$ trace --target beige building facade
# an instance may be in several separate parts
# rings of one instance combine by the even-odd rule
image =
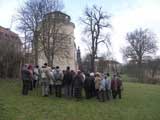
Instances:
[[[77,51],[75,42],[74,31],[75,27],[74,23],[71,22],[70,16],[67,15],[63,13],[58,11],[58,12],[49,13],[53,16],[53,19],[55,19],[59,21],[58,23],[61,27],[58,29],[59,39],[56,40],[55,47],[55,53],[53,61],[53,65],[54,67],[58,66],[62,69],[64,70],[69,65],[72,70],[76,70],[77,68]],[[41,67],[44,63],[47,63],[47,60],[45,56],[44,51],[41,51],[39,55],[39,60],[38,62]],[[61,37],[64,36],[66,37]]]

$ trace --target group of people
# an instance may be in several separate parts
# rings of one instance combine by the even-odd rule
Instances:
[[[121,100],[121,92],[123,88],[122,85],[122,81],[120,76],[115,74],[111,77],[110,77],[109,73],[105,74],[102,74],[98,72],[96,73],[87,73],[85,74],[79,70],[76,72],[72,70],[71,71],[69,66],[64,70],[62,71],[59,66],[54,67],[50,68],[47,64],[46,62],[40,69],[39,66],[26,65],[23,66],[22,71],[22,78],[23,82],[22,93],[23,95],[27,95],[30,90],[36,89],[41,86],[42,96],[56,95],[54,96],[58,97],[62,97],[62,93],[67,97],[74,97],[77,99],[75,100],[80,100],[82,97],[82,92],[84,88],[84,90],[86,99],[89,99],[95,97],[100,101],[103,101],[112,99],[116,99],[117,95]]]

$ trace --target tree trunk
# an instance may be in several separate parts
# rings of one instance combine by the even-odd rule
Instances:
[[[34,59],[34,64],[37,65],[38,65],[38,32],[36,30],[34,33],[34,56],[35,54]]]
[[[93,54],[91,57],[91,72],[95,72],[95,58]]]

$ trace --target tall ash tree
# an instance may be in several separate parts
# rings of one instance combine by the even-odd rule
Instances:
[[[111,24],[109,22],[110,17],[107,13],[102,10],[102,7],[98,7],[94,5],[90,8],[87,7],[84,12],[84,16],[80,18],[81,22],[85,25],[84,34],[86,34],[86,40],[84,37],[83,40],[87,45],[89,48],[91,55],[91,69],[94,73],[95,71],[95,58],[96,60],[99,45],[103,43],[104,44],[108,47],[111,43],[110,42],[108,33],[106,29],[107,29],[111,28]]]
[[[134,61],[134,65],[132,69],[136,69],[133,71],[136,76],[139,80],[140,82],[144,82],[145,72],[145,66],[143,69],[143,61],[144,61],[146,56],[149,56],[155,53],[156,53],[157,47],[156,42],[157,44],[156,39],[155,34],[154,34],[150,31],[148,29],[144,29],[140,28],[141,29],[136,29],[135,31],[128,33],[127,32],[126,39],[129,44],[124,48],[122,50],[124,58]]]
[[[57,0],[27,0],[21,8],[19,9],[18,13],[18,19],[19,23],[18,28],[22,31],[26,33],[24,34],[31,35],[32,39],[31,41],[33,53],[34,53],[34,60],[35,64],[38,64],[39,43],[39,39],[40,35],[39,28],[41,23],[44,18],[45,15],[49,13],[54,11],[61,10],[63,7],[63,3],[61,1]]]
[[[133,60],[137,62],[140,67],[142,63],[144,57],[152,54],[156,52],[157,48],[155,34],[149,30],[148,29],[144,29],[140,28],[141,29],[136,29],[135,31],[128,33],[127,32],[126,39],[129,44],[128,43],[128,47],[127,45],[124,49],[122,49],[123,54],[125,58]]]

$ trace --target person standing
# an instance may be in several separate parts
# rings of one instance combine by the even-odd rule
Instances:
[[[90,99],[92,96],[92,86],[91,88],[92,82],[90,76],[89,72],[88,74],[87,72],[84,83],[84,87],[86,99]]]
[[[31,76],[29,71],[28,68],[27,64],[25,64],[22,69],[21,72],[22,82],[23,80],[22,93],[24,95],[28,95],[28,93],[30,86]]]
[[[38,65],[34,67],[33,72],[34,79],[33,82],[33,88],[36,88],[38,83],[40,74],[39,71],[39,66]]]
[[[121,76],[117,76],[117,94],[120,100],[122,97],[122,95],[121,95],[123,88],[122,79],[121,81]]]
[[[56,97],[61,97],[62,91],[62,84],[63,78],[63,74],[59,67],[60,66],[57,66],[53,74],[55,82],[55,93]]]
[[[116,99],[117,93],[118,85],[116,77],[116,75],[113,75],[111,82],[111,86],[112,94],[113,99]]]
[[[70,70],[70,69],[69,65],[64,73],[63,81],[64,83],[64,88],[65,96],[71,97],[69,96],[71,96],[71,92],[72,84],[71,86],[73,79],[73,78],[72,74]]]
[[[82,96],[82,92],[83,82],[83,77],[80,70],[79,72],[78,70],[77,74],[74,79],[73,83],[74,91],[74,95],[77,101],[79,101]]]
[[[41,80],[42,92],[42,96],[48,96],[49,94],[49,82],[48,75],[47,75],[49,71],[49,69],[47,63],[45,63],[43,67],[42,65],[41,74]]]
[[[31,64],[28,66],[28,70],[30,73],[30,83],[29,90],[31,90],[32,92],[33,88],[33,82],[34,78],[33,73],[33,66]]]
[[[76,76],[76,72],[73,70],[71,70],[72,77],[71,88],[71,97],[75,96],[74,95],[74,88],[73,84],[75,76]]]
[[[111,89],[111,81],[109,73],[107,73],[106,82],[106,96],[107,100],[110,100],[112,92]]]
[[[100,73],[97,72],[95,75],[95,86],[96,94],[96,98],[99,99],[99,91],[100,85],[101,77]]]

